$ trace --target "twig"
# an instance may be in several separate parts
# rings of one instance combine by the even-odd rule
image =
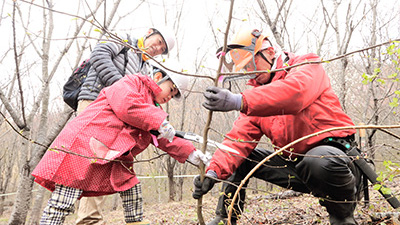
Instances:
[[[111,162],[129,163],[148,162],[157,159],[167,154],[168,153],[159,154],[159,155],[149,159],[132,161],[114,160],[107,159],[99,157],[94,157],[82,155],[71,151],[67,149],[53,148],[52,148],[48,150],[56,151],[60,151],[65,153],[74,155],[89,159],[98,160],[103,160]],[[24,139],[34,144],[38,145],[47,149],[50,146],[47,146],[34,140],[29,138],[25,136],[14,127],[11,123],[0,110],[0,115],[4,118],[5,122],[20,136]]]
[[[206,151],[208,137],[208,133],[212,119],[213,112],[209,111],[207,120],[204,128],[203,137],[205,141],[204,142],[202,148],[202,152],[205,153]],[[224,41],[223,51],[226,51],[228,35],[232,18],[233,10],[234,0],[231,0],[231,2],[228,21],[225,32]],[[202,215],[202,198],[201,196],[198,200],[197,209],[197,213],[200,225],[204,225],[204,219]],[[217,86],[218,84],[218,79],[221,75],[220,73],[225,58],[223,54],[220,59],[218,68],[217,72],[217,76],[214,80],[214,85]],[[200,162],[200,171],[201,181],[205,180],[204,179],[205,171],[204,164]]]
[[[400,136],[393,133],[382,128],[377,128],[383,132],[388,134],[400,140]]]
[[[13,5],[13,16],[12,20],[13,34],[14,57],[16,66],[16,73],[18,84],[20,96],[21,103],[22,119],[23,125],[22,123],[20,129],[25,129],[27,125],[26,124],[25,108],[23,95],[23,91],[20,74],[19,68],[18,57],[16,42],[16,36],[15,21],[16,7],[16,3],[14,0]]]

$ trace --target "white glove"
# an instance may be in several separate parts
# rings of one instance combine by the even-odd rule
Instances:
[[[171,142],[172,142],[176,132],[175,131],[174,127],[165,119],[160,126],[159,130],[160,135],[158,135],[157,139],[164,138],[168,139],[170,143]]]
[[[187,161],[191,162],[192,163],[197,166],[201,163],[199,162],[203,162],[206,167],[208,167],[210,163],[212,157],[210,153],[208,152],[207,151],[205,155],[202,151],[198,150],[195,150],[189,155]]]

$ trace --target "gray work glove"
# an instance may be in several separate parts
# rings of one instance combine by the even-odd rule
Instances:
[[[194,191],[192,194],[192,195],[194,199],[198,199],[203,195],[207,193],[208,193],[208,191],[212,189],[217,180],[216,180],[212,178],[217,178],[217,175],[215,171],[211,170],[209,170],[204,178],[203,182],[201,182],[200,175],[196,176],[194,180]]]
[[[240,94],[234,94],[230,92],[230,91],[226,89],[213,86],[207,88],[205,92],[203,94],[206,99],[203,103],[202,105],[207,109],[213,111],[221,111],[225,112],[235,110],[239,110],[241,109],[242,101],[242,95]]]

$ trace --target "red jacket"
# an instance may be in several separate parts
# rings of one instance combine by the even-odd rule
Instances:
[[[244,105],[242,112],[234,124],[232,130],[226,135],[234,140],[253,141],[259,141],[264,134],[271,140],[272,144],[280,148],[304,136],[333,127],[354,126],[353,122],[343,111],[339,101],[332,89],[329,78],[321,64],[307,64],[287,71],[277,72],[269,84],[257,86],[253,79],[249,83],[256,87],[242,92]],[[257,143],[235,142],[225,138],[223,144],[238,150],[243,157],[237,157],[231,156],[219,150],[214,154],[210,165],[206,170],[214,170],[220,179],[225,179],[230,176],[243,161],[257,145]],[[291,150],[296,153],[305,153],[326,137],[345,137],[355,133],[355,130],[338,130],[312,137],[292,146]],[[307,61],[319,61],[320,59],[314,54],[298,56],[289,53],[288,65],[292,65]],[[285,68],[280,57],[277,68]],[[286,157],[289,154],[285,152]]]
[[[140,167],[140,163],[133,164],[134,157],[146,149],[152,141],[150,130],[158,130],[163,120],[167,117],[167,113],[154,105],[154,95],[161,91],[157,84],[147,76],[139,75],[127,75],[113,85],[103,89],[97,99],[75,118],[67,124],[52,144],[50,148],[64,149],[72,152],[90,157],[99,157],[127,161],[126,163],[114,162],[103,160],[95,160],[61,152],[48,150],[32,173],[36,182],[53,192],[56,183],[83,190],[83,196],[92,196],[103,195],[128,190],[139,182],[133,169],[136,165]],[[183,139],[175,138],[171,143],[164,139],[158,139],[159,147],[181,163],[185,162],[187,158],[195,149],[192,143]],[[90,140],[96,140],[90,144]]]

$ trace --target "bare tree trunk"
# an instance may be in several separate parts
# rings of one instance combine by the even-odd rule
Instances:
[[[12,168],[16,159],[15,154],[16,139],[14,134],[13,136],[9,143],[12,143],[11,146],[7,146],[5,152],[3,152],[0,158],[0,171],[4,171],[4,176],[0,177],[0,195],[6,193],[8,187],[10,183],[11,178],[13,169]],[[1,197],[0,198],[0,216],[3,215],[4,211],[4,205],[5,197],[3,196]],[[9,132],[4,132],[7,133]]]
[[[34,203],[32,209],[30,213],[30,218],[28,224],[29,225],[39,225],[39,223],[42,213],[42,208],[45,192],[48,190],[40,186],[38,186],[38,190],[39,189],[35,196],[34,201]]]
[[[31,175],[32,170],[33,172],[34,166],[30,162],[29,151],[22,151],[21,153],[23,161],[22,162],[23,165],[21,170],[19,183],[17,193],[17,195],[13,209],[9,223],[10,225],[15,224],[24,224],[30,207],[32,190],[34,179]],[[47,117],[49,97],[49,92],[48,85],[44,87],[43,93],[45,93],[42,102],[42,109],[40,117],[40,128],[38,136],[38,141],[42,143],[41,141],[45,139],[45,137],[47,130]],[[48,63],[49,57],[50,41],[44,39],[43,42],[42,68],[42,76],[43,80],[48,80],[49,76],[48,71]],[[44,23],[43,28],[45,38],[46,37],[51,38],[53,29],[53,22],[52,11],[49,11],[48,15],[43,9],[43,15],[45,19],[48,23]],[[48,1],[49,8],[52,8],[52,2]],[[23,140],[28,148],[29,148],[27,140]],[[47,20],[46,16],[50,17]]]
[[[5,196],[1,196],[0,199],[0,216],[3,216],[4,212],[4,206]],[[4,193],[4,191],[2,190],[0,190],[0,194]]]
[[[30,177],[31,172],[31,168],[29,166],[29,162],[25,159],[27,159],[27,153],[26,151],[23,153],[21,153],[22,157],[20,157],[26,160],[21,160],[22,165],[20,171],[20,176],[18,184],[17,196],[15,201],[8,225],[18,225],[25,224],[25,220],[29,209],[29,204],[31,201],[31,194],[33,183],[33,179],[31,175]],[[27,140],[23,140],[23,146],[29,144]]]
[[[39,125],[40,129],[39,128],[37,140],[42,144],[46,138],[48,130],[48,114],[49,96],[50,94],[48,86],[44,89],[45,96],[42,101]],[[42,75],[42,80],[49,80],[49,67],[48,69],[49,62],[50,42],[43,40]],[[33,208],[32,214],[33,216],[28,223],[34,225],[39,223],[41,213],[39,213],[42,204],[43,198],[43,193],[44,191],[42,187],[36,196],[35,204],[36,208]],[[49,30],[47,35],[50,39],[54,28],[53,25],[53,15],[50,11],[48,22],[49,28],[44,27],[44,30]],[[38,152],[45,150],[43,147],[35,146],[35,154]],[[31,176],[25,179],[31,178],[32,182],[32,186],[28,187],[30,191],[32,191],[34,178]],[[33,170],[37,164],[30,163],[31,167],[29,175]],[[52,3],[50,0],[50,8],[52,7]],[[43,13],[44,17],[46,17],[46,13]],[[30,206],[30,200],[28,203]]]
[[[330,22],[335,32],[337,49],[338,50],[337,54],[340,55],[347,53],[348,47],[353,36],[353,33],[356,27],[359,25],[362,18],[356,21],[354,12],[358,11],[361,1],[355,2],[356,4],[354,10],[352,4],[354,2],[350,0],[347,6],[346,17],[344,23],[344,32],[341,31],[341,26],[343,22],[339,21],[339,7],[342,2],[336,0],[333,2],[334,6],[334,11],[333,16],[334,21]],[[338,82],[339,86],[339,91],[338,96],[342,106],[343,110],[346,111],[347,104],[346,101],[347,96],[348,88],[346,77],[346,73],[348,66],[349,62],[347,57],[345,57],[340,60],[339,67],[335,76],[337,76],[339,80]]]
[[[28,212],[31,201],[31,195],[33,186],[34,178],[31,174],[34,168],[37,164],[47,148],[36,146],[34,152],[41,152],[41,154],[36,154],[30,161],[24,160],[25,162],[21,167],[20,178],[18,184],[18,188],[16,198],[11,216],[9,221],[9,225],[18,224],[25,224],[25,220]],[[46,138],[42,140],[44,145],[48,146],[55,138],[64,126],[70,117],[72,110],[66,108],[66,111],[62,114],[63,116],[57,125],[52,130]],[[22,154],[21,158],[27,158],[26,153],[28,151],[22,151],[21,154]],[[28,144],[27,140],[23,140],[23,146]]]
[[[169,194],[169,202],[173,201],[175,200],[176,192],[175,184],[174,179],[174,169],[176,164],[176,160],[169,156],[166,158],[167,166],[168,186]]]
[[[25,222],[31,202],[31,192],[33,187],[34,179],[31,174],[50,144],[62,129],[71,116],[73,111],[69,108],[65,108],[64,112],[59,120],[55,122],[50,132],[48,132],[48,115],[49,93],[49,84],[61,60],[69,49],[74,41],[74,39],[70,39],[64,50],[55,61],[54,67],[50,70],[49,67],[49,57],[53,26],[53,11],[51,10],[53,6],[52,1],[46,1],[47,8],[43,9],[43,37],[41,52],[29,35],[28,36],[30,41],[35,47],[36,52],[42,60],[42,78],[43,82],[42,89],[27,119],[23,115],[23,119],[19,119],[18,115],[1,92],[0,93],[0,98],[13,119],[20,129],[28,129],[39,107],[41,106],[40,123],[36,141],[43,145],[35,145],[31,156],[28,150],[29,146],[27,140],[23,139],[23,145],[21,148],[21,160],[17,194],[13,209],[10,217],[9,224],[25,224]],[[82,21],[82,23],[76,28],[75,37],[76,37],[86,21]],[[37,218],[32,218],[30,224],[38,224]],[[24,52],[21,50],[21,56],[15,61],[20,62]],[[94,14],[100,5],[100,1],[93,12]],[[27,131],[20,133],[27,137]],[[94,15],[90,14],[87,18]],[[20,14],[23,13],[18,9]],[[22,46],[20,49],[24,49]]]
[[[270,13],[267,11],[268,9],[265,4],[265,1],[259,0],[257,0],[259,6],[261,10],[265,20],[269,26],[276,40],[277,44],[281,46],[282,47],[284,47],[284,43],[282,33],[281,31],[284,30],[279,28],[278,26],[278,22],[282,20],[278,20],[282,14],[285,14],[283,12],[287,13],[289,11],[285,11],[285,5],[287,2],[287,0],[283,0],[283,1],[280,6],[278,4],[278,10],[274,18],[271,19]],[[268,4],[271,5],[273,4]]]
[[[174,201],[176,193],[175,189],[174,174],[174,169],[176,164],[176,160],[172,158],[172,157],[168,155],[165,159],[165,169],[167,173],[167,178],[169,195],[168,200],[169,202]],[[168,114],[170,110],[169,109],[170,104],[168,102],[166,105],[166,111]],[[170,119],[168,115],[167,119],[170,120]]]
[[[339,81],[340,90],[339,93],[339,100],[341,103],[343,110],[346,111],[346,102],[347,90],[348,90],[347,86],[346,77],[346,67],[347,69],[348,62],[347,58],[344,58],[340,60],[339,75],[338,73]]]
[[[265,1],[259,0],[257,0],[259,6],[266,22],[269,26],[278,45],[282,47],[283,48],[284,47],[284,43],[282,31],[285,30],[280,27],[278,27],[278,21],[285,22],[280,20],[279,19],[282,14],[289,14],[289,9],[285,9],[285,6],[287,2],[287,0],[283,0],[283,1],[280,6],[279,4],[278,6],[278,10],[274,18],[272,18],[271,13],[268,12],[268,8],[265,4]],[[291,2],[291,0],[289,4],[290,6]],[[285,24],[282,25],[285,26]],[[271,5],[273,4],[268,4]]]
[[[345,110],[346,106],[345,105],[346,87],[345,78],[345,69],[343,59],[341,59],[339,63],[339,68],[336,72],[335,76],[338,77],[339,88],[339,92],[338,94],[339,100],[344,110]],[[338,50],[337,54],[339,55],[343,54],[342,49],[342,45],[339,26],[338,10],[340,3],[336,0],[333,2],[334,6],[334,20],[332,24],[335,24],[333,25],[332,25],[335,31],[336,39],[337,50]]]
[[[177,179],[177,189],[178,191],[176,200],[178,201],[182,201],[183,199],[183,186],[185,179],[184,177],[181,177]],[[186,174],[187,168],[187,164],[183,165],[178,166],[181,168],[181,169],[179,174],[184,175],[182,174]]]
[[[379,114],[378,112],[379,108],[379,104],[377,95],[375,87],[377,86],[376,81],[372,81],[369,85],[368,90],[372,98],[373,103],[372,108],[373,116],[370,120],[372,124],[379,125]],[[370,3],[372,11],[371,37],[369,45],[375,45],[377,41],[377,34],[376,36],[377,30],[377,0],[372,0]],[[373,151],[375,145],[376,133],[376,129],[367,130],[366,134],[367,134],[366,140],[367,147],[368,152],[367,153],[373,160],[375,157],[375,151]],[[375,65],[374,62],[375,57],[377,57],[376,50],[372,48],[371,53],[371,57],[368,58],[368,63],[366,69],[366,74],[374,74],[374,66],[379,66],[380,68],[381,64]],[[366,106],[369,107],[371,106]]]

